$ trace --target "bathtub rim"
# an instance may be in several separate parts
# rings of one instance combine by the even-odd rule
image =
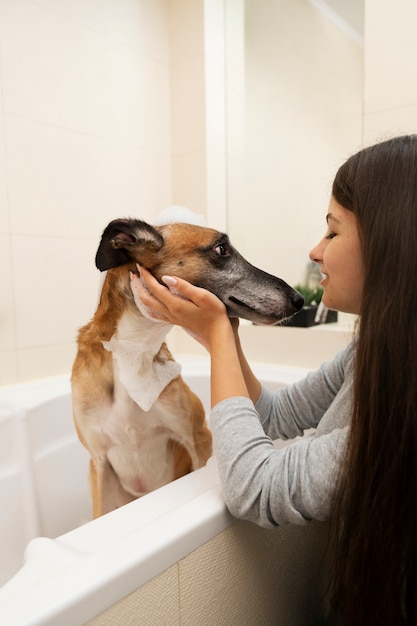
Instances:
[[[33,625],[40,624],[54,626],[71,623],[83,623],[101,613],[118,601],[173,565],[236,521],[227,511],[218,481],[217,469],[213,461],[209,465],[113,512],[55,539],[40,537],[32,540],[26,548],[24,565],[0,591],[0,623]],[[161,489],[167,499],[161,509]],[[176,507],[172,508],[172,499],[176,500]],[[132,549],[132,545],[137,546],[137,552]]]
[[[236,521],[226,509],[220,486],[215,460],[211,458],[206,466],[109,514],[53,539],[38,537],[29,543],[25,552],[25,564],[0,590],[0,622],[22,626],[40,624],[57,626],[70,623],[82,623],[91,619],[180,560],[227,528]],[[264,382],[275,382],[284,385],[302,378],[310,370],[271,364],[252,363],[256,375]],[[209,358],[177,356],[177,360],[181,363],[183,376],[209,377]],[[118,567],[103,567],[110,562]],[[132,545],[138,546],[137,552],[132,550]]]

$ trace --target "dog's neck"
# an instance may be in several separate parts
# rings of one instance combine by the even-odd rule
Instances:
[[[145,349],[150,349],[155,345],[155,355],[159,350],[160,346],[174,326],[170,323],[144,316],[141,311],[132,306],[127,309],[122,315],[118,322],[116,331],[114,335],[121,340],[134,342],[137,349],[141,349],[141,345]]]
[[[137,309],[131,310],[127,309],[122,315],[118,322],[116,331],[108,342],[103,342],[104,348],[112,353],[120,380],[130,396],[142,410],[149,411],[165,387],[175,378],[179,376],[181,369],[179,364],[160,355],[158,359],[154,359],[160,351],[161,346],[172,327],[169,323],[152,318],[146,310],[147,315],[140,309],[147,308],[138,304],[138,296],[134,293]]]

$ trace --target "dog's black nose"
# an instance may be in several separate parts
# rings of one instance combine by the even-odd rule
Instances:
[[[292,303],[295,307],[297,311],[301,309],[303,307],[304,303],[304,298],[299,292],[295,291],[294,291],[291,297],[291,301]]]

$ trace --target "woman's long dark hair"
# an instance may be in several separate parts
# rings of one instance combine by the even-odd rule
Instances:
[[[365,278],[357,342],[352,423],[346,458],[339,479],[339,487],[334,505],[335,555],[332,583],[333,602],[341,624],[368,625],[417,624],[417,135],[394,138],[361,151],[349,159],[338,171],[333,186],[333,195],[336,201],[356,215],[362,247]]]

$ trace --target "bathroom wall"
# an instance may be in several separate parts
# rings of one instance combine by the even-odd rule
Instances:
[[[172,195],[174,203],[186,206],[206,216],[208,225],[223,231],[227,229],[226,214],[226,167],[225,94],[225,36],[227,25],[225,18],[229,0],[169,0],[171,59],[171,85]],[[243,5],[244,0],[231,0]]]
[[[134,215],[151,221],[160,210],[171,204],[184,204],[205,215],[210,226],[233,232],[237,221],[228,220],[227,211],[234,189],[226,149],[237,158],[242,144],[244,69],[245,3],[241,0],[123,0],[67,3],[63,0],[0,0],[0,289],[0,384],[69,372],[75,353],[75,339],[78,328],[89,320],[95,307],[100,276],[92,263],[100,235],[107,222],[117,216]],[[246,235],[235,242],[249,258],[267,268],[274,263]],[[172,334],[173,349],[184,352],[188,345],[181,331]],[[246,233],[252,231],[247,221],[253,212],[251,202],[244,204]],[[225,75],[232,87],[225,94]],[[307,3],[297,1],[298,11]],[[314,19],[318,19],[315,10],[309,7]],[[286,276],[286,266],[278,269]]]
[[[229,231],[235,244],[251,260],[293,283],[301,277],[309,248],[322,233],[322,219],[335,166],[360,144],[414,129],[417,97],[414,81],[417,53],[412,28],[417,10],[414,2],[394,4],[394,0],[366,0],[364,50],[305,0],[209,0],[120,0],[116,1],[0,0],[0,384],[69,372],[74,357],[76,329],[89,320],[95,307],[99,278],[93,260],[100,233],[110,218],[132,214],[151,221],[162,208],[174,203],[187,205],[206,215],[210,225]],[[188,347],[182,332],[174,333],[174,348],[181,351]],[[233,57],[224,42],[223,34],[240,52]],[[359,121],[356,116],[362,105],[359,95],[364,84],[364,112]],[[255,107],[241,103],[249,94]],[[261,48],[256,52],[255,44],[261,34]],[[364,53],[364,78],[360,75]],[[225,71],[229,90],[224,91]]]
[[[365,0],[365,45],[364,49],[365,67],[364,96],[364,144],[370,144],[400,134],[417,132],[417,84],[415,78],[417,74],[417,41],[415,35],[415,25],[417,21],[417,3],[412,1],[398,3],[393,0]]]
[[[90,319],[96,306],[99,276],[93,262],[100,235],[106,224],[115,217],[134,216],[151,222],[160,210],[172,204],[184,204],[209,217],[210,222],[223,229],[225,211],[224,122],[219,105],[224,100],[223,59],[223,0],[120,0],[116,1],[0,0],[0,347],[0,384],[69,372],[74,359],[76,330]],[[208,106],[215,114],[206,115]],[[207,123],[211,138],[208,142]]]
[[[0,196],[0,383],[68,372],[74,355],[74,340],[77,328],[90,318],[96,302],[98,274],[94,266],[94,256],[100,234],[107,222],[114,217],[132,215],[151,220],[158,211],[171,203],[170,74],[170,43],[168,0],[69,2],[63,0],[0,0]]]
[[[269,272],[280,275],[291,284],[302,282],[305,277],[309,251],[323,235],[331,182],[338,166],[350,154],[360,148],[362,139],[363,67],[363,47],[307,0],[245,0],[244,65],[242,141],[228,156],[228,228],[234,242],[244,254],[262,265]],[[229,110],[240,109],[241,94],[233,88],[228,91]],[[234,137],[236,124],[232,120]]]
[[[233,243],[248,260],[294,285],[305,279],[309,251],[323,235],[331,183],[336,170],[344,159],[362,146],[363,102],[363,47],[360,35],[334,22],[316,7],[327,3],[302,0],[226,0],[226,48],[225,52],[227,175],[227,229]],[[350,341],[354,320],[352,316],[340,314],[338,329],[322,326],[313,329],[279,328],[262,328],[242,324],[241,335],[249,360],[316,368]],[[176,328],[170,336],[174,350],[199,353],[204,351]]]

